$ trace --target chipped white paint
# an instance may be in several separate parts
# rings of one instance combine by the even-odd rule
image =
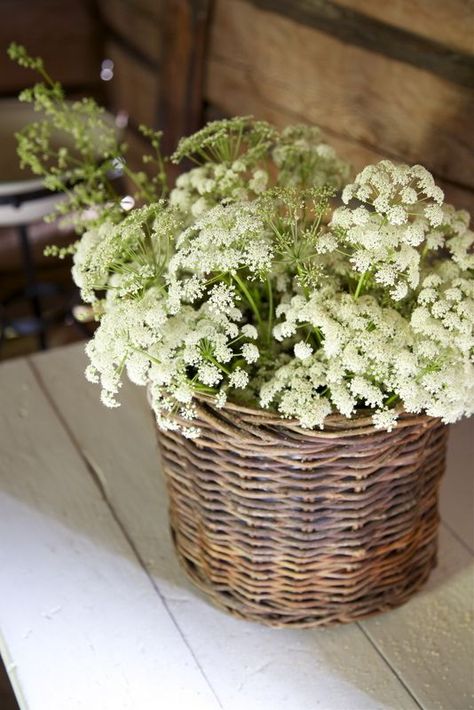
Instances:
[[[4,479],[14,478],[15,497],[24,508],[13,525],[16,539],[23,540],[23,557],[35,557],[37,547],[43,550],[67,537],[68,544],[57,555],[63,563],[73,548],[81,549],[82,585],[78,585],[66,564],[59,575],[67,592],[57,595],[58,571],[50,564],[23,563],[30,571],[27,586],[40,588],[42,603],[38,610],[29,599],[17,599],[10,590],[22,584],[21,572],[12,563],[8,575],[0,568],[0,587],[10,591],[8,611],[0,599],[0,623],[9,660],[17,666],[10,671],[31,710],[42,710],[31,690],[39,683],[24,648],[28,646],[45,665],[55,666],[58,653],[70,679],[61,704],[52,704],[49,695],[47,709],[82,707],[80,699],[70,700],[92,667],[87,708],[104,710],[174,708],[156,688],[157,676],[149,671],[151,665],[169,657],[170,672],[166,688],[176,699],[184,686],[192,700],[182,700],[185,710],[220,706],[228,710],[355,710],[452,707],[467,710],[470,685],[467,654],[472,637],[466,625],[470,591],[468,551],[449,533],[443,537],[442,564],[428,589],[403,608],[364,623],[315,631],[273,630],[234,619],[214,609],[189,584],[175,561],[168,534],[164,486],[159,470],[152,419],[142,390],[125,384],[122,409],[106,411],[99,402],[97,389],[83,381],[84,356],[81,347],[76,346],[34,357],[33,366],[57,413],[53,412],[22,361],[4,366],[9,387],[27,377],[32,395],[19,411],[31,422],[43,418],[38,432],[30,425],[28,447],[31,471],[25,477],[21,455],[0,479],[0,491],[5,491]],[[104,652],[108,625],[116,614],[121,620],[117,655],[124,655],[120,667],[122,697],[108,695],[106,685],[114,671],[112,659]],[[103,620],[92,614],[80,625],[71,609],[104,603],[109,595]],[[10,433],[0,432],[12,454],[21,443],[23,427],[13,420]],[[452,500],[456,500],[456,464],[451,462]],[[142,629],[149,629],[143,650],[135,639]],[[453,520],[457,535],[462,537],[469,524]],[[49,512],[51,489],[61,491],[52,497],[62,503]],[[103,643],[87,651],[87,640],[91,634]],[[457,658],[460,670],[442,654],[444,647]],[[8,528],[0,500],[0,531]],[[9,545],[18,557],[18,544],[11,535]],[[112,509],[107,508],[99,493],[99,483]],[[459,703],[445,701],[454,692],[458,692]],[[16,608],[16,622],[3,623]],[[171,635],[171,616],[180,632]],[[33,605],[39,617],[23,613]],[[80,652],[70,652],[73,636]],[[65,451],[52,444],[58,435]],[[134,555],[123,534],[129,538],[139,557]],[[124,651],[127,629],[130,636],[128,650]],[[35,530],[34,541],[27,537],[30,527]],[[42,453],[43,442],[49,442],[47,455]],[[98,524],[108,535],[94,533]],[[152,587],[139,560],[153,579]],[[155,700],[142,702],[146,693]],[[91,589],[84,582],[90,573]],[[458,605],[451,616],[451,604]],[[44,686],[53,680],[47,675]],[[57,635],[50,632],[57,625]]]
[[[99,493],[81,459],[38,386],[27,363],[16,361],[0,367],[1,412],[0,423],[2,457],[0,467],[0,626],[7,668],[22,706],[31,710],[106,710],[159,708],[178,710],[193,708],[218,710],[218,702],[180,633]]]

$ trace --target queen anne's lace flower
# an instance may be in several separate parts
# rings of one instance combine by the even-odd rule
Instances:
[[[339,249],[347,252],[354,270],[365,283],[370,282],[389,288],[390,297],[395,301],[401,301],[417,288],[420,277],[421,256],[430,251],[437,251],[445,246],[453,252],[464,269],[467,264],[466,257],[473,242],[461,216],[442,205],[443,193],[434,183],[432,176],[421,166],[398,165],[386,160],[376,165],[368,166],[356,177],[356,181],[344,189],[342,196],[343,201],[347,206],[355,198],[362,202],[364,206],[342,207],[335,210],[330,225],[337,240]]]
[[[300,359],[305,360],[311,356],[313,352],[312,346],[305,342],[301,341],[296,343],[294,347],[294,351],[295,357]]]
[[[398,411],[423,412],[450,422],[474,410],[474,236],[466,213],[443,204],[443,194],[423,166],[397,165],[387,160],[366,168],[342,192],[343,207],[330,207],[331,190],[343,184],[348,167],[322,139],[318,129],[296,126],[279,134],[265,123],[237,119],[215,124],[182,142],[176,157],[193,156],[200,164],[178,178],[168,201],[133,209],[117,223],[108,220],[85,233],[77,246],[72,273],[84,299],[92,304],[100,325],[86,348],[90,361],[85,377],[101,385],[103,403],[117,407],[123,373],[138,385],[146,385],[159,425],[197,438],[199,431],[193,424],[196,397],[211,397],[218,408],[230,400],[269,408],[307,428],[323,427],[326,417],[335,411],[349,418],[362,408],[371,410],[375,427],[389,430],[396,426]]]
[[[253,273],[268,270],[272,262],[272,246],[268,234],[265,233],[263,223],[254,204],[240,204],[225,206],[219,205],[197,220],[179,236],[177,251],[169,263],[171,276],[182,270],[199,274],[208,274],[215,271],[233,272],[245,266]]]
[[[231,374],[229,378],[229,383],[231,387],[242,389],[246,388],[249,382],[249,377],[247,373],[240,368],[236,368]]]
[[[241,353],[243,358],[245,359],[247,363],[251,364],[257,361],[259,357],[259,350],[257,346],[253,344],[249,343],[245,343],[242,347]]]
[[[304,125],[286,127],[281,134],[273,151],[272,157],[279,170],[279,183],[292,186],[301,185],[318,187],[329,186],[339,187],[344,180],[349,176],[349,165],[340,159],[332,147],[323,142],[321,132],[317,127]]]

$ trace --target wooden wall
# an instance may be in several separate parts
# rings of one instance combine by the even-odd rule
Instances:
[[[102,56],[102,34],[94,0],[0,0],[0,98],[15,97],[21,89],[32,85],[37,79],[36,75],[10,61],[6,52],[8,45],[13,41],[24,44],[31,55],[42,57],[51,75],[63,83],[68,93],[73,96],[92,95],[100,100],[104,99],[100,77],[100,64]],[[0,230],[0,300],[12,288],[21,285],[22,271],[16,230],[3,226]],[[44,257],[42,253],[45,245],[54,242],[68,242],[72,236],[67,233],[58,233],[55,226],[39,223],[32,226],[30,234],[36,262],[47,271],[47,278],[54,280],[57,272],[65,271],[64,265]],[[0,180],[8,178],[0,155]]]
[[[97,0],[101,20],[105,35],[104,56],[110,57],[114,63],[114,78],[107,87],[107,96],[111,107],[115,110],[125,109],[130,116],[128,138],[137,151],[142,143],[137,129],[141,123],[165,130],[165,146],[169,151],[174,148],[179,137],[200,127],[203,115],[202,74],[204,67],[204,53],[211,0]]]
[[[102,39],[94,0],[0,0],[0,96],[15,96],[20,89],[30,85],[36,79],[31,72],[20,68],[10,61],[6,54],[7,46],[13,41],[24,44],[33,56],[41,56],[53,76],[64,84],[70,93],[100,93],[100,78],[99,74]]]
[[[130,119],[126,136],[132,151],[137,157],[146,148],[138,130],[140,123],[156,127],[160,84],[160,63],[162,47],[162,32],[163,2],[159,0],[98,0],[97,5],[104,35],[103,56],[114,61],[113,77],[105,86],[107,102],[112,111],[125,111]]]
[[[474,3],[469,0],[261,0],[215,0],[208,47],[205,96],[213,109],[225,114],[253,114],[282,125],[292,122],[308,121],[319,125],[333,144],[352,161],[356,169],[367,163],[384,157],[425,164],[443,185],[451,200],[474,211],[474,133],[472,126],[474,71]]]

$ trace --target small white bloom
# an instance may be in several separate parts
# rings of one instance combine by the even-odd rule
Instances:
[[[369,213],[365,207],[359,207],[352,211],[352,222],[356,225],[362,225],[366,224],[369,220]]]
[[[256,345],[250,343],[246,343],[242,346],[242,350],[241,350],[243,358],[250,364],[256,362],[259,357],[259,350]]]
[[[353,197],[354,195],[354,186],[352,185],[346,185],[343,190],[342,195],[342,200],[344,204],[348,204]]]
[[[99,374],[95,367],[91,364],[90,364],[86,367],[85,372],[85,376],[88,381],[92,383],[99,383],[100,379]]]
[[[225,406],[227,399],[227,394],[225,390],[221,389],[216,396],[214,402],[216,407],[218,408],[222,408]]]
[[[243,370],[241,368],[237,367],[231,374],[229,378],[229,382],[230,386],[236,388],[243,389],[247,386],[249,381],[249,377],[247,373]]]
[[[255,326],[251,324],[246,324],[242,327],[241,331],[244,336],[249,338],[255,340],[258,338],[258,332]]]
[[[251,190],[257,194],[264,192],[267,187],[268,181],[268,173],[261,169],[257,169],[249,182],[249,186]]]
[[[204,214],[209,208],[209,204],[205,197],[201,197],[193,203],[191,207],[191,212],[194,217],[198,217]]]
[[[372,415],[372,419],[374,426],[378,429],[382,429],[388,431],[392,431],[396,424],[398,417],[397,413],[392,409],[386,409],[384,410],[378,410]]]
[[[222,379],[222,374],[218,368],[211,363],[205,362],[199,366],[198,371],[198,375],[199,379],[203,384],[211,387],[218,384]]]
[[[313,351],[312,347],[307,343],[303,341],[299,341],[301,342],[296,343],[294,347],[294,353],[296,358],[303,360],[307,359],[312,355]]]
[[[412,188],[408,187],[404,187],[401,191],[400,195],[403,202],[408,205],[415,204],[418,198],[417,192]]]
[[[424,212],[425,216],[433,227],[439,226],[443,221],[444,214],[442,208],[438,205],[430,205],[424,208]]]
[[[401,225],[407,223],[408,216],[406,212],[401,205],[396,206],[392,207],[388,210],[387,217],[389,222],[393,225]]]
[[[120,404],[117,400],[114,392],[109,391],[105,389],[102,389],[101,394],[101,400],[104,405],[110,408],[116,408],[120,406]]]

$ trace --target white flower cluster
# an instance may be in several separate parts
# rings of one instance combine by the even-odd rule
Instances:
[[[185,420],[193,418],[192,397],[198,392],[215,394],[221,407],[225,404],[228,390],[246,388],[250,377],[245,368],[259,360],[258,331],[252,323],[244,322],[240,304],[241,298],[231,277],[244,267],[255,279],[259,273],[270,268],[272,260],[271,245],[253,204],[247,203],[241,205],[217,206],[179,234],[174,255],[169,259],[160,283],[149,288],[138,290],[125,289],[124,284],[141,272],[136,262],[145,254],[140,250],[128,250],[131,262],[121,262],[121,269],[110,274],[111,264],[116,265],[123,256],[125,247],[142,236],[135,219],[131,235],[127,229],[105,225],[95,232],[87,233],[75,258],[75,275],[79,283],[90,277],[98,252],[106,254],[100,284],[108,287],[100,325],[86,349],[91,361],[86,373],[88,380],[101,383],[103,404],[113,407],[118,405],[117,398],[124,370],[135,384],[149,384],[153,406],[161,427],[177,427],[175,413]],[[229,274],[230,281],[207,279],[208,274],[217,273]],[[193,426],[180,427],[188,437],[197,434]],[[152,223],[153,230],[170,226],[160,215],[160,224]],[[151,254],[156,257],[156,243],[151,239]]]
[[[376,165],[366,167],[357,177],[355,181],[344,188],[342,198],[346,205],[356,198],[358,205],[335,209],[331,222],[333,240],[341,249],[349,252],[351,263],[355,271],[376,284],[388,289],[393,300],[401,300],[418,286],[420,275],[420,246],[425,243],[428,249],[436,249],[443,245],[446,233],[450,230],[454,216],[442,209],[443,193],[435,184],[430,173],[421,166],[398,165],[386,160]],[[328,250],[325,243],[321,249]]]
[[[199,217],[216,205],[249,200],[265,191],[269,180],[268,171],[257,167],[250,171],[242,160],[236,160],[229,166],[222,164],[209,163],[195,168],[177,178],[175,187],[170,194],[170,204],[188,216],[188,221]]]
[[[396,165],[386,160],[365,169],[342,191],[343,207],[331,207],[331,190],[345,179],[347,167],[322,140],[317,129],[295,126],[278,134],[266,124],[238,119],[215,124],[182,143],[179,156],[201,156],[201,165],[179,177],[168,201],[130,210],[117,225],[109,221],[83,234],[74,258],[73,274],[85,300],[93,304],[101,324],[86,349],[91,361],[86,377],[101,384],[104,404],[116,407],[123,373],[138,385],[147,385],[159,425],[198,437],[193,421],[195,396],[210,396],[219,408],[229,399],[253,406],[271,407],[283,417],[295,418],[304,428],[323,427],[327,415],[336,412],[351,418],[361,409],[370,409],[375,426],[389,430],[396,425],[397,411],[424,412],[451,422],[474,411],[474,236],[466,213],[443,204],[443,194],[424,167]]]
[[[273,159],[279,170],[279,184],[290,186],[302,186],[315,188],[328,187],[341,187],[349,177],[350,169],[349,164],[338,157],[334,148],[323,141],[321,131],[316,126],[300,125],[289,126],[283,130],[272,153]]]
[[[249,380],[247,372],[237,363],[250,364],[259,359],[259,348],[252,341],[256,336],[255,328],[249,324],[239,325],[241,314],[234,302],[235,293],[232,288],[219,284],[211,287],[209,300],[197,309],[183,304],[177,314],[170,314],[160,288],[149,289],[141,298],[117,302],[105,312],[93,339],[88,343],[86,350],[91,362],[86,371],[87,378],[102,385],[102,402],[111,407],[118,406],[117,396],[121,385],[121,378],[124,370],[136,385],[150,385],[152,403],[160,425],[166,428],[180,428],[169,414],[178,413],[183,420],[193,417],[192,399],[195,393],[214,393],[215,388],[220,388],[219,397],[220,407],[225,403],[228,390],[247,387]],[[186,435],[193,435],[195,429],[186,426],[183,430]],[[217,298],[221,304],[219,310],[215,306]]]
[[[181,226],[179,216],[162,202],[134,210],[121,223],[116,224],[106,221],[98,227],[85,232],[77,245],[72,272],[74,281],[81,291],[81,296],[86,303],[94,303],[97,299],[97,293],[110,288],[119,296],[137,295],[159,278],[167,263],[170,245]]]
[[[308,341],[315,344],[314,349],[300,339],[295,346],[295,360],[277,370],[273,378],[261,387],[260,402],[264,407],[273,402],[284,416],[297,417],[304,426],[322,426],[328,402],[335,410],[348,417],[361,405],[375,410],[374,423],[383,428],[391,428],[397,418],[391,406],[394,399],[402,401],[406,410],[417,413],[422,411],[450,422],[474,411],[474,285],[472,280],[460,277],[457,267],[453,263],[441,265],[437,272],[425,278],[410,318],[406,318],[394,308],[381,306],[373,296],[366,295],[356,299],[329,286],[321,289],[307,298],[301,295],[294,296],[289,303],[280,304],[278,312],[284,318],[272,331],[278,340],[291,339],[304,332]]]

